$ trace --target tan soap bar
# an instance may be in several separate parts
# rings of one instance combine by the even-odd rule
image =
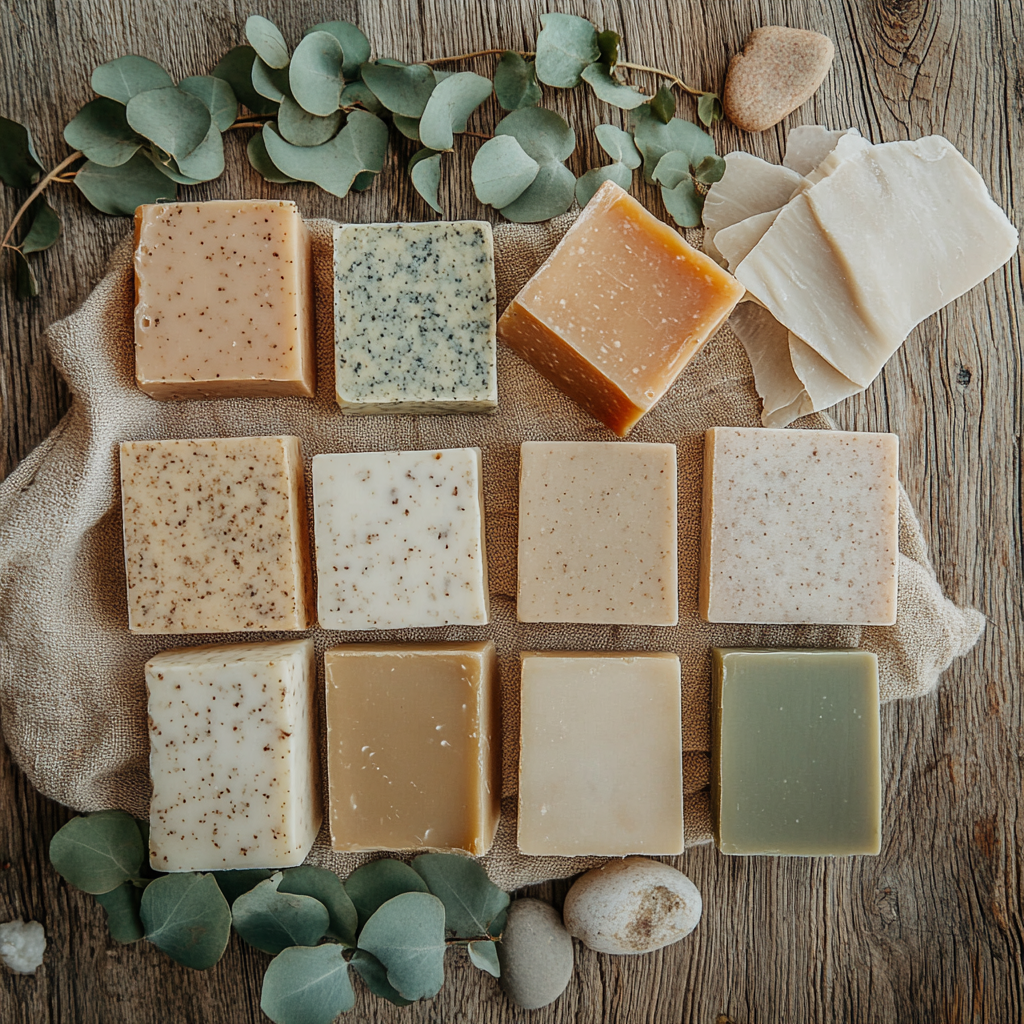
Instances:
[[[303,467],[299,438],[292,436],[258,436],[254,437],[124,442],[119,448],[129,629],[138,633],[211,633],[265,630],[302,630],[311,626],[313,602]]]
[[[310,238],[294,202],[262,200],[228,200],[199,203],[147,205],[136,210],[135,278],[136,282],[135,337],[136,375],[139,387],[153,398],[166,400],[234,397],[313,396],[315,391],[315,349]]]
[[[200,646],[164,651],[146,663],[150,741],[150,768],[153,782],[149,842],[152,867],[162,871],[191,871],[266,867],[283,868],[301,864],[312,845],[322,821],[318,747],[313,723],[316,675],[312,640]]]
[[[347,644],[325,652],[328,761],[332,847],[340,851],[449,849],[480,856],[491,847],[500,814],[501,784],[501,703],[495,649],[491,642],[431,644]]]
[[[656,218],[612,181],[604,183],[542,267],[511,302],[498,323],[498,336],[539,372],[619,436],[625,436],[645,412],[651,409],[726,318],[744,293],[744,288],[712,259],[689,246],[677,232]]]
[[[674,855],[683,852],[683,814],[680,663],[677,655],[666,653],[523,652],[522,661],[518,844],[524,854],[570,856]]]
[[[700,611],[711,622],[892,625],[896,620],[898,558],[898,437],[893,434],[840,431],[717,427],[706,432],[703,493]]]
[[[674,625],[678,620],[677,577],[677,482],[675,445],[610,442],[525,442],[521,451],[518,557],[518,617],[520,621]]]

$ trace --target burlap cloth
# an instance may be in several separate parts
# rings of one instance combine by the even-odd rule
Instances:
[[[711,625],[698,619],[697,602],[703,431],[713,425],[759,425],[759,405],[746,355],[727,327],[719,332],[652,413],[643,418],[630,440],[675,442],[679,450],[680,625],[673,627],[518,624],[515,613],[519,443],[539,439],[612,440],[612,435],[501,345],[498,354],[500,410],[497,415],[343,417],[334,402],[331,223],[312,221],[319,347],[319,382],[317,399],[253,399],[166,403],[149,399],[134,386],[131,255],[127,240],[113,256],[108,273],[78,311],[49,329],[52,358],[75,394],[70,410],[50,436],[0,485],[0,721],[15,760],[42,794],[82,811],[116,807],[147,818],[150,789],[144,662],[160,649],[216,640],[241,642],[246,636],[142,636],[128,634],[116,451],[121,440],[274,434],[298,434],[307,462],[317,453],[478,446],[483,450],[486,526],[493,622],[485,628],[464,627],[348,634],[313,629],[317,650],[345,641],[493,639],[499,652],[504,702],[503,815],[495,845],[484,861],[493,881],[507,889],[579,872],[596,860],[520,856],[515,841],[519,716],[519,653],[521,649],[656,650],[678,652],[682,663],[686,843],[709,842],[708,780],[710,657],[711,645],[856,647],[878,652],[883,701],[921,696],[935,687],[939,673],[975,643],[985,625],[981,613],[952,605],[939,589],[914,512],[901,492],[898,623],[889,628]],[[542,226],[501,225],[495,232],[499,311],[529,278],[573,220],[571,213]],[[367,857],[331,853],[323,829],[310,859],[345,875]],[[830,422],[820,414],[801,420],[801,426],[829,429]]]

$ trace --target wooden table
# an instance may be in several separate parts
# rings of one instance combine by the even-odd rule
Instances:
[[[697,933],[679,945],[638,959],[598,955],[577,945],[577,971],[565,995],[552,1007],[527,1015],[509,1006],[495,983],[450,953],[448,983],[437,999],[400,1011],[361,992],[351,1021],[501,1021],[888,1022],[1021,1021],[1024,1017],[1020,848],[1024,832],[1021,726],[1022,464],[1021,276],[1018,259],[915,331],[868,392],[837,407],[836,420],[848,429],[896,431],[902,440],[902,478],[921,516],[941,581],[954,600],[982,608],[991,620],[981,644],[946,674],[935,697],[885,706],[882,718],[886,786],[883,851],[876,859],[725,859],[709,846],[689,851],[679,862],[704,894],[706,912]],[[836,42],[836,64],[819,94],[776,129],[750,136],[723,124],[714,129],[721,153],[738,147],[777,160],[789,125],[856,126],[877,142],[944,133],[974,162],[1012,219],[1024,141],[1024,12],[1019,2],[710,0],[626,3],[561,0],[555,5],[621,31],[629,59],[677,70],[689,82],[720,86],[728,59],[752,28],[771,23],[821,30]],[[267,959],[234,939],[221,965],[205,975],[179,968],[149,944],[121,947],[110,941],[99,906],[61,881],[48,864],[47,841],[70,813],[35,793],[0,744],[0,921],[18,917],[42,921],[50,941],[44,965],[35,977],[0,976],[0,1023],[260,1022],[259,984]],[[91,67],[128,51],[156,58],[177,78],[208,72],[220,54],[240,42],[248,8],[225,0],[181,0],[172,7],[134,0],[15,0],[0,11],[0,112],[30,125],[48,167],[68,153],[60,130],[86,100]],[[24,304],[13,298],[8,259],[3,264],[0,476],[46,437],[68,405],[69,394],[48,360],[43,331],[85,298],[129,223],[99,215],[70,187],[53,199],[66,221],[64,238],[39,263],[44,296]],[[390,4],[272,0],[257,7],[294,39],[311,23],[344,16],[362,26],[378,53],[414,60],[502,45],[531,49],[544,3],[539,0],[395,0]],[[268,186],[248,170],[241,132],[234,132],[223,179],[188,191],[191,197],[294,196],[306,214],[346,220],[422,219],[428,212],[392,161],[371,193],[339,201],[312,188]],[[617,114],[579,91],[550,98],[577,129],[581,145],[569,163],[576,173],[601,161],[590,127]],[[450,217],[484,217],[469,190],[470,143],[441,193]],[[533,894],[561,902],[567,882],[534,889]],[[640,199],[661,214],[658,196],[641,185]],[[4,191],[2,219],[11,217],[15,197]]]

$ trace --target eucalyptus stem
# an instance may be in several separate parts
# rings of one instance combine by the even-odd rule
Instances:
[[[704,94],[706,90],[696,89],[688,85],[678,77],[660,68],[632,63],[623,61],[619,61],[616,66],[632,70],[649,72],[670,80],[683,91],[692,96],[700,96]]]
[[[480,56],[500,54],[508,52],[507,48],[489,48],[463,54],[448,56],[422,61],[423,64],[430,65],[466,60]],[[535,55],[533,51],[512,51],[525,58],[531,56]]]
[[[0,248],[16,248],[7,245],[21,219],[33,202],[45,189],[52,181],[57,180],[61,172],[72,163],[85,155],[80,151],[75,151],[67,157],[44,177],[38,184],[16,213],[0,244]]]

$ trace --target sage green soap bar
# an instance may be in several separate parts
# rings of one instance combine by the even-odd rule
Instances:
[[[876,854],[880,851],[881,793],[879,692],[876,654],[855,650],[715,649],[712,703],[712,805],[715,840],[722,853],[736,855],[835,855]]]

